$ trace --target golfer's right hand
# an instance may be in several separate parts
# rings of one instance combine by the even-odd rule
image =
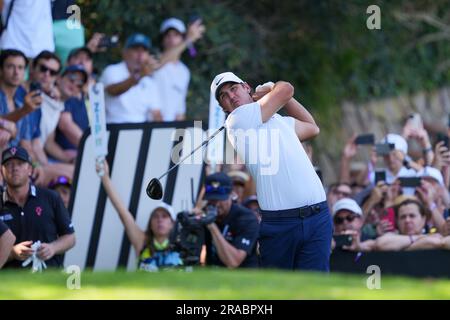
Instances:
[[[14,259],[18,260],[23,261],[30,257],[33,253],[33,249],[31,249],[31,245],[33,244],[33,241],[25,241],[15,245],[12,250],[12,255]]]

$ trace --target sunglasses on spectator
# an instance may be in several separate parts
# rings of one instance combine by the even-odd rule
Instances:
[[[350,197],[351,195],[351,193],[343,191],[336,189],[337,190],[333,190],[333,193],[336,195],[341,195],[345,197]]]
[[[55,76],[58,75],[59,72],[56,70],[52,70],[54,69],[49,68],[46,66],[41,64],[40,66],[39,64],[39,71],[43,73],[49,72],[51,76]]]
[[[69,80],[77,86],[81,88],[84,84],[84,81],[79,79],[79,78],[76,73],[69,73],[66,75]]]
[[[344,223],[345,220],[350,223],[353,222],[356,217],[356,215],[349,215],[345,217],[341,217],[335,216],[334,219],[335,224],[339,225],[340,224]]]
[[[206,185],[205,188],[205,192],[206,194],[211,193],[219,194],[224,195],[229,194],[231,191],[231,189],[232,188],[223,186],[215,187],[211,185]]]

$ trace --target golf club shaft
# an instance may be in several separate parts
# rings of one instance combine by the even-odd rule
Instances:
[[[180,164],[187,159],[193,155],[196,151],[200,149],[207,144],[219,134],[225,127],[226,126],[222,126],[215,132],[206,140],[200,145],[194,149],[191,153],[183,158],[179,161],[167,171],[162,175],[157,179],[159,180],[161,179],[169,173]]]

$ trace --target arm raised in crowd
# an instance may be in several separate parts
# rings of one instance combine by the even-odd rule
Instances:
[[[2,116],[2,118],[11,121],[16,122],[18,121],[25,116],[39,108],[42,102],[42,97],[37,91],[33,91],[26,94],[24,101],[24,104],[22,108],[15,109],[15,110],[7,114]]]
[[[101,178],[102,183],[105,190],[107,194],[118,214],[125,228],[127,235],[137,254],[141,252],[143,248],[145,240],[145,232],[140,229],[131,213],[127,209],[117,193],[109,176],[109,167],[106,161],[103,161],[104,174]],[[101,170],[97,165],[97,171]]]
[[[108,94],[112,96],[117,96],[122,94],[138,83],[141,78],[145,76],[150,75],[155,71],[165,65],[166,63],[177,60],[187,47],[201,38],[205,30],[205,28],[201,21],[196,21],[188,28],[186,40],[175,47],[165,51],[160,58],[158,62],[152,55],[149,55],[139,71],[138,69],[135,73],[132,72],[128,78],[118,83],[109,85],[105,89]]]

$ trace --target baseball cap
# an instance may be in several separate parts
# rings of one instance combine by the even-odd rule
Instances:
[[[224,84],[229,82],[238,83],[244,83],[244,81],[231,72],[223,72],[225,73],[218,74],[214,79],[211,84],[211,92],[215,97],[217,101],[218,99],[218,94],[220,90],[220,89]]]
[[[345,198],[338,200],[334,205],[332,211],[333,216],[337,213],[342,210],[347,210],[356,214],[360,216],[362,216],[362,210],[360,206],[358,205],[356,201],[350,198]]]
[[[163,209],[167,212],[168,212],[174,222],[176,219],[176,215],[175,211],[172,206],[169,205],[163,202],[160,202],[154,209],[151,214],[150,217],[151,218],[154,213],[155,213],[157,209]]]
[[[179,19],[172,17],[173,18],[169,18],[163,21],[160,27],[160,33],[162,34],[166,32],[166,31],[170,29],[174,29],[179,32],[183,34],[186,33],[186,27],[184,23]]]
[[[207,176],[205,180],[205,193],[204,200],[224,200],[228,199],[231,193],[232,189],[232,182],[231,178],[224,173],[220,172]]]
[[[78,72],[82,73],[84,79],[84,83],[86,83],[88,78],[88,75],[86,71],[82,65],[78,65],[77,63],[77,65],[73,65],[67,66],[64,70],[62,74],[62,76],[66,75],[67,73],[71,73]]]
[[[86,53],[90,59],[93,59],[93,54],[91,50],[87,47],[79,47],[71,50],[68,56],[67,61],[68,61],[73,57],[77,55],[82,52]]]
[[[31,164],[32,162],[27,151],[23,148],[19,146],[15,146],[7,149],[3,151],[2,156],[2,165],[4,165],[8,160],[13,159],[18,159],[22,160]]]
[[[126,50],[127,49],[132,47],[141,46],[147,49],[148,51],[151,47],[151,42],[150,38],[143,34],[139,33],[137,33],[130,35],[127,39],[125,45]]]
[[[435,180],[442,186],[444,185],[444,180],[442,175],[440,171],[437,169],[433,167],[427,166],[418,172],[417,175],[419,177],[427,177],[431,178]]]
[[[228,175],[231,179],[233,183],[239,183],[245,185],[249,180],[250,179],[248,174],[242,171],[235,170],[233,171],[228,172]]]
[[[53,189],[57,186],[66,186],[70,187],[72,184],[72,180],[69,178],[65,176],[58,176],[58,177],[54,179],[49,183],[48,187],[49,189]]]
[[[408,151],[408,145],[406,140],[401,136],[397,134],[395,134],[389,133],[391,134],[387,134],[382,140],[382,143],[387,143],[394,144],[395,151],[396,150],[398,150],[402,152],[406,155]]]

